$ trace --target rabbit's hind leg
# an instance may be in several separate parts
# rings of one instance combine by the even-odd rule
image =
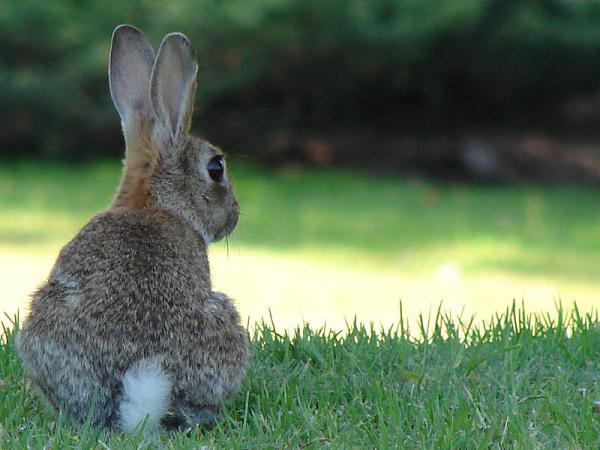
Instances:
[[[93,366],[85,355],[75,345],[65,348],[47,336],[43,339],[28,333],[28,329],[23,329],[19,334],[17,342],[17,348],[25,367],[25,371],[38,387],[47,403],[56,412],[66,414],[72,425],[76,425],[88,422],[93,426],[111,426],[114,414],[114,390],[100,382],[99,377],[94,375]]]

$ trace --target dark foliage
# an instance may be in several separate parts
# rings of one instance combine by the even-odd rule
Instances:
[[[0,147],[3,153],[39,153],[51,156],[82,157],[121,153],[117,116],[109,99],[106,71],[110,34],[117,24],[127,22],[142,28],[155,47],[164,34],[175,29],[186,33],[197,47],[201,67],[197,119],[199,129],[222,139],[235,150],[260,151],[253,139],[292,129],[324,129],[361,126],[429,132],[502,124],[532,126],[573,126],[555,108],[579,97],[586,98],[600,87],[600,2],[577,0],[425,0],[415,1],[393,0],[227,0],[174,1],[128,0],[113,2],[99,0],[38,2],[31,0],[4,0],[0,13]],[[238,139],[226,139],[230,134],[239,134]]]

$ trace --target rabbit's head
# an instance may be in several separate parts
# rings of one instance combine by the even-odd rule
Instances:
[[[205,141],[190,134],[190,129],[198,66],[196,60],[195,51],[186,37],[179,33],[172,33],[163,38],[157,56],[140,31],[130,25],[120,25],[113,33],[109,65],[109,80],[111,96],[120,117],[126,144],[125,168],[119,189],[112,205],[113,209],[163,208],[182,218],[201,235],[206,243],[223,238],[234,229],[239,215],[239,207],[234,197],[221,150]]]

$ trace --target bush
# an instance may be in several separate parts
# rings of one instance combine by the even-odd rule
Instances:
[[[149,0],[122,0],[118,2],[58,0],[51,2],[5,0],[0,11],[0,146],[3,152],[34,152],[59,156],[89,156],[120,148],[118,120],[109,98],[106,72],[110,35],[115,26],[126,21],[140,27],[156,47],[164,34],[175,29],[186,33],[197,47],[201,66],[198,105],[204,116],[226,109],[241,109],[250,116],[255,110],[293,126],[329,126],[344,121],[378,122],[397,113],[399,109],[424,111],[424,117],[438,117],[442,123],[458,111],[471,118],[501,118],[511,116],[517,109],[538,108],[573,94],[598,90],[600,81],[600,3],[581,0],[310,0],[215,0],[158,2]]]

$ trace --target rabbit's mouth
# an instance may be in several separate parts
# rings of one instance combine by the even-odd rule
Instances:
[[[240,208],[238,203],[235,200],[233,207],[229,215],[225,228],[225,237],[231,234],[237,225],[240,213]]]
[[[231,234],[237,225],[240,213],[240,207],[236,201],[231,209],[231,210],[223,227],[215,234],[214,241],[218,241]]]

